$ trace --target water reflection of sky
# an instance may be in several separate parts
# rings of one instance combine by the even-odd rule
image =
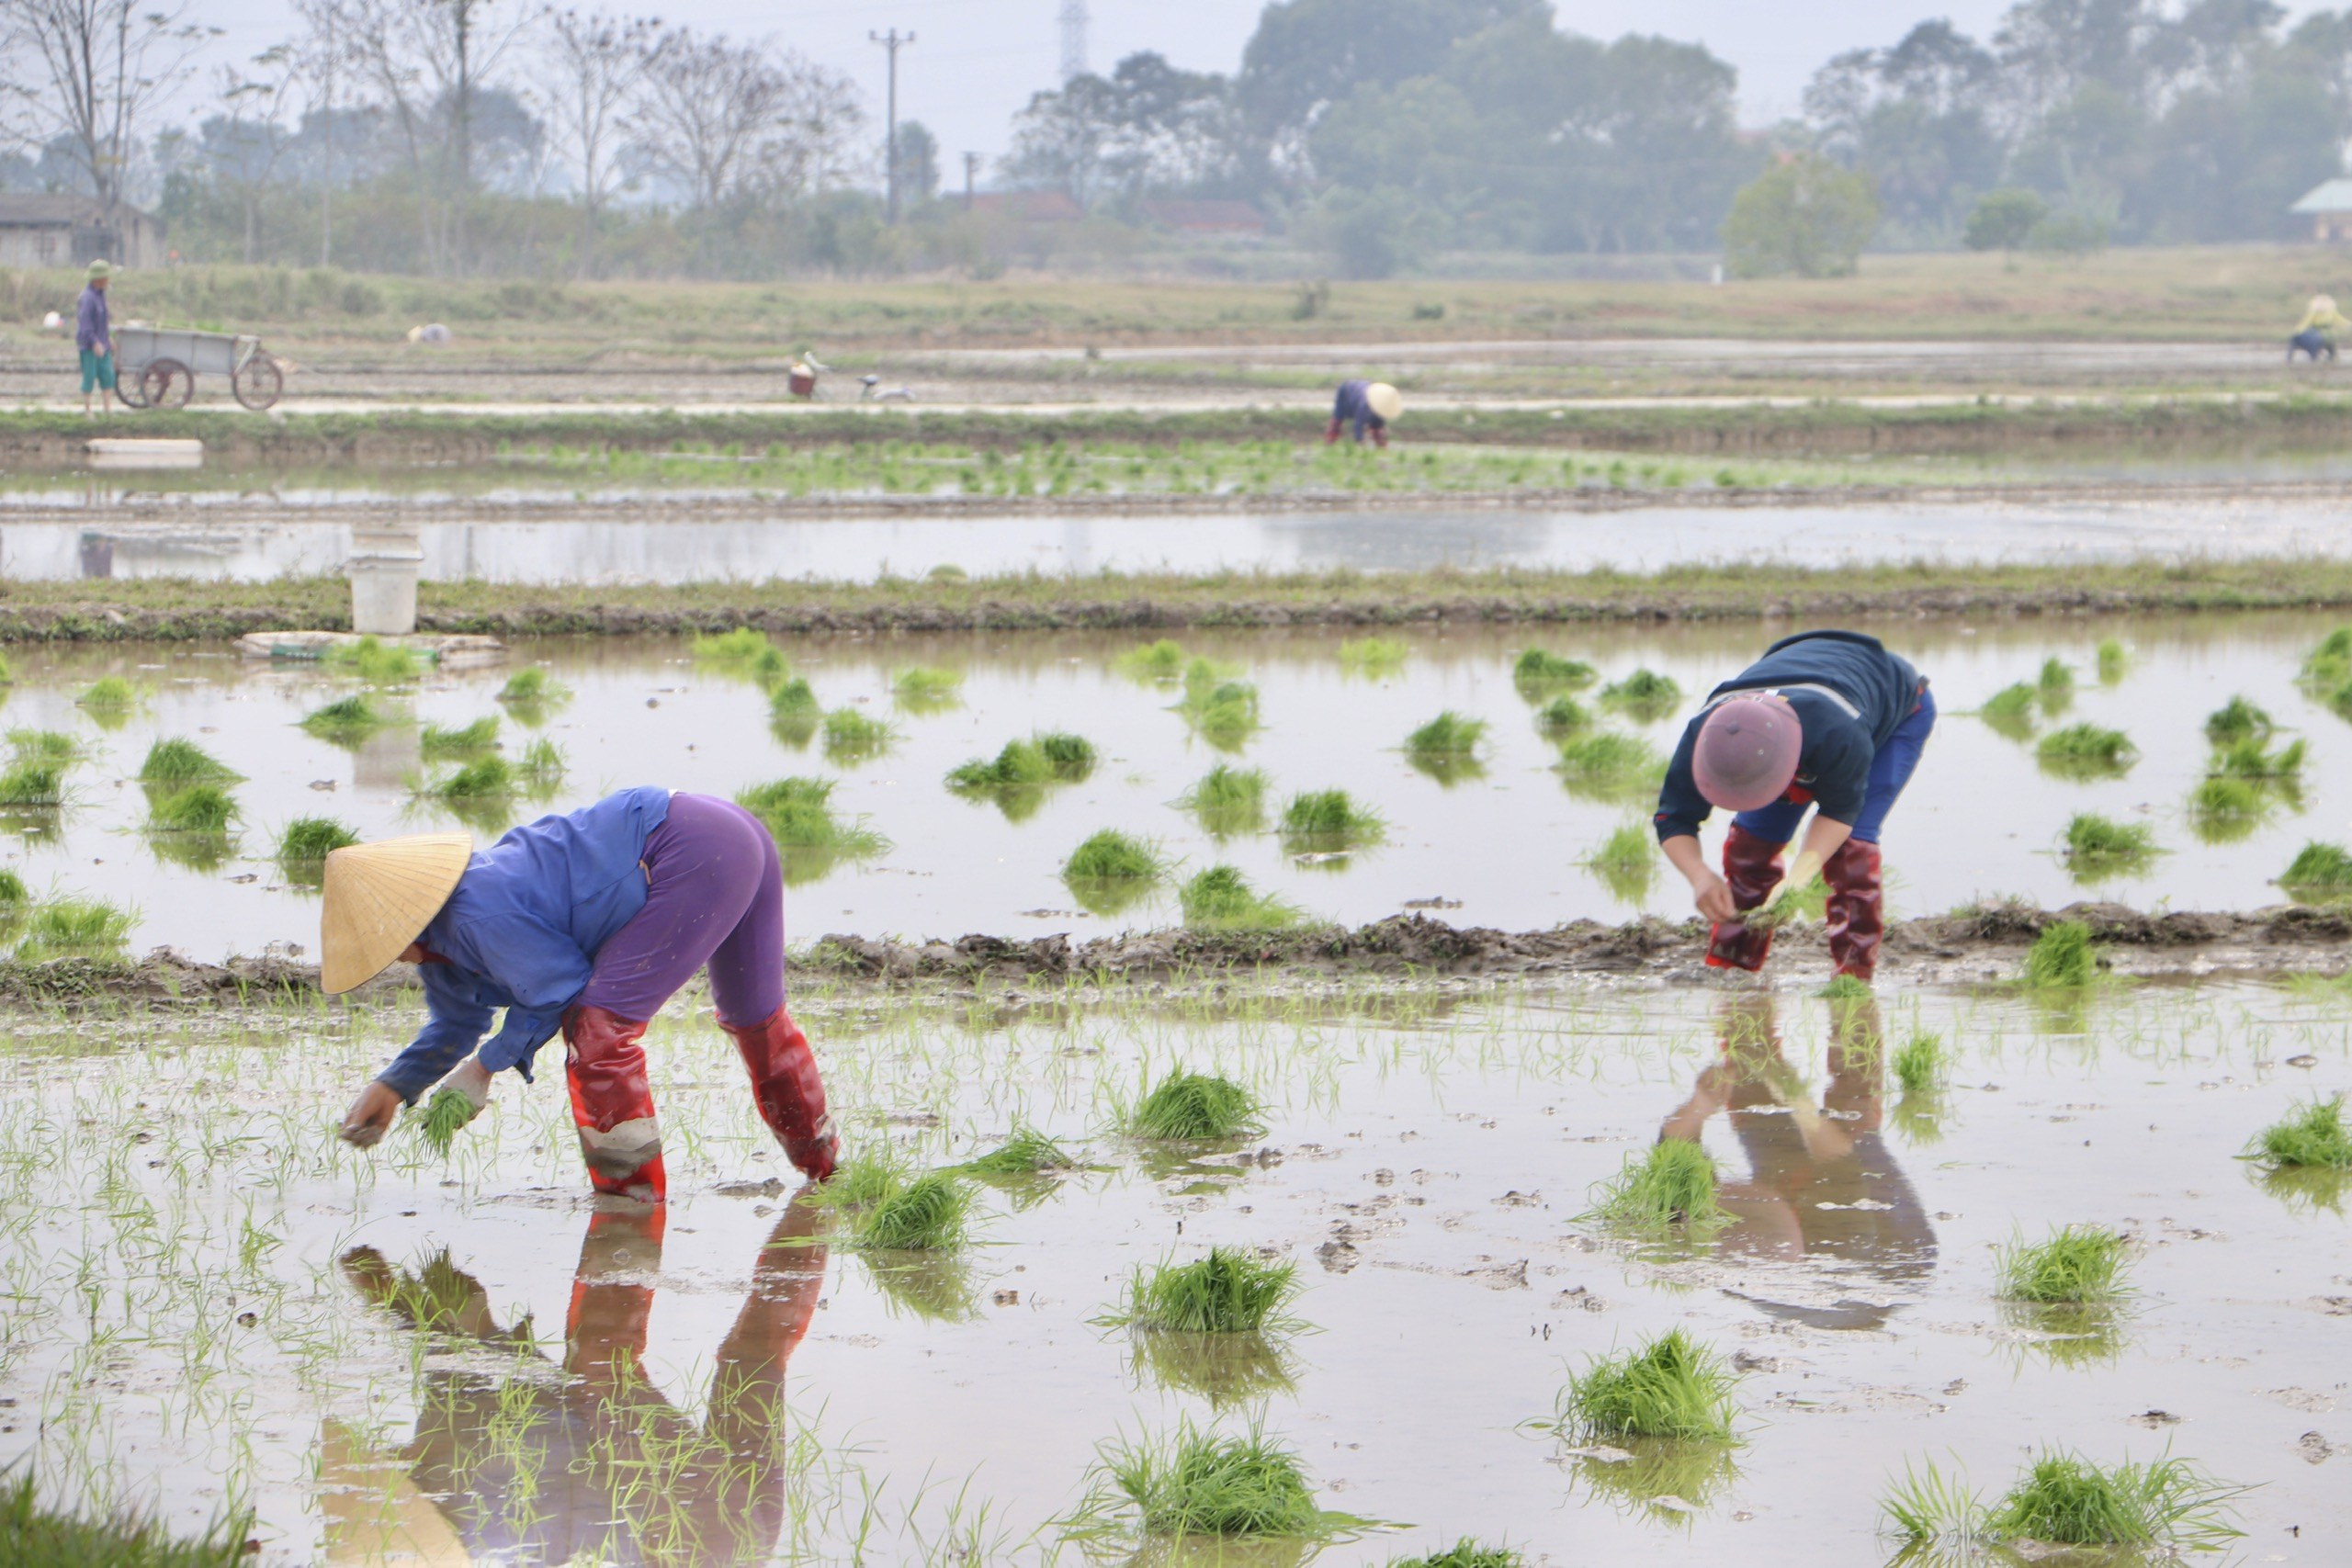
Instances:
[[[757,515],[737,500],[708,519],[668,496],[653,517],[600,504],[570,518],[540,509],[503,518],[495,508],[406,508],[394,516],[274,518],[254,508],[208,504],[173,521],[108,520],[102,510],[70,518],[0,522],[0,572],[19,580],[169,577],[246,581],[337,572],[352,551],[353,526],[415,525],[428,581],[609,584],[812,578],[860,581],[952,566],[972,575],[1350,569],[1385,570],[1504,567],[1652,571],[1675,564],[1766,561],[1815,566],[1871,561],[2027,562],[2339,554],[2344,548],[2340,513],[2323,505],[2266,501],[2228,503],[1792,507],[1648,507],[1632,511],[1550,513],[1512,508],[1182,515],[860,516]]]

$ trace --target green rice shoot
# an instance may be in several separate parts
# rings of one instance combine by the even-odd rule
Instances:
[[[2120,823],[2094,813],[2075,813],[2069,821],[2064,834],[2064,849],[2069,869],[2080,881],[2143,870],[2160,852],[2152,826],[2140,823]]]
[[[2005,1299],[2038,1304],[2081,1304],[2110,1302],[2122,1293],[2121,1280],[2131,1245],[2121,1234],[2099,1226],[2072,1224],[2053,1229],[2046,1240],[2031,1244],[2018,1238],[1998,1247],[1995,1256],[1999,1294]]]
[[[1103,1322],[1149,1331],[1187,1334],[1251,1334],[1291,1330],[1302,1325],[1283,1315],[1302,1289],[1295,1264],[1265,1261],[1246,1248],[1217,1247],[1191,1263],[1162,1262],[1147,1269],[1138,1266],[1130,1278],[1125,1303]]]
[[[2340,845],[2321,841],[2310,841],[2301,849],[2278,880],[2282,886],[2301,897],[2331,899],[2352,896],[2352,852]]]
[[[897,671],[890,685],[895,702],[910,712],[926,713],[944,710],[958,704],[965,677],[962,671],[936,666],[914,666]]]
[[[1257,1428],[1233,1437],[1194,1427],[1187,1419],[1164,1442],[1105,1446],[1081,1517],[1107,1517],[1120,1498],[1134,1510],[1136,1529],[1146,1537],[1176,1539],[1280,1537],[1313,1540],[1350,1532],[1363,1521],[1317,1508],[1297,1453],[1269,1439]]]
[[[503,685],[496,696],[498,702],[524,706],[552,705],[568,700],[571,695],[569,689],[554,680],[544,667],[533,665],[515,671]]]
[[[1380,842],[1387,831],[1383,817],[1357,802],[1342,788],[1296,794],[1285,806],[1279,827],[1286,846],[1295,853],[1308,850],[1336,851],[1355,849]]]
[[[1240,769],[1220,762],[1196,782],[1174,804],[1193,813],[1204,829],[1213,838],[1221,839],[1259,831],[1264,825],[1265,795],[1272,783],[1264,769]]]
[[[2028,1540],[2073,1547],[2160,1548],[2169,1555],[2184,1551],[2218,1551],[2245,1533],[2233,1525],[2231,1501],[2245,1490],[2222,1485],[2198,1466],[2167,1457],[2149,1463],[2125,1462],[2104,1468],[2084,1456],[2063,1450],[2046,1450],[2037,1456],[2024,1475],[1984,1517],[1983,1533],[2002,1540]]]
[[[2140,754],[2123,732],[2082,721],[2053,731],[2041,739],[2036,750],[2037,761],[2045,771],[2061,777],[2081,779],[2116,776],[2128,770]]]
[[[838,762],[865,761],[880,755],[899,739],[899,731],[888,722],[869,716],[850,707],[839,707],[825,713],[821,725],[822,745],[827,757]]]
[[[20,961],[31,962],[51,957],[104,955],[120,953],[134,920],[131,912],[99,898],[68,897],[37,904],[26,918],[17,954]]]
[[[152,804],[148,823],[151,831],[184,833],[219,833],[226,830],[239,812],[230,793],[214,784],[198,784],[173,793]]]
[[[41,810],[59,808],[65,803],[65,765],[55,761],[18,760],[0,770],[0,807]]]
[[[1485,1545],[1465,1535],[1451,1546],[1421,1556],[1392,1560],[1387,1568],[1524,1568],[1525,1559],[1521,1552],[1509,1547]]]
[[[2109,637],[2099,641],[2096,652],[2096,664],[2098,679],[2103,685],[2112,685],[2120,682],[2130,669],[2131,660],[2127,649],[2120,639]]]
[[[1341,640],[1337,654],[1343,669],[1352,673],[1373,677],[1393,673],[1406,663],[1409,655],[1408,646],[1403,639],[1368,636],[1361,638]]]
[[[1671,711],[1681,700],[1680,686],[1670,677],[1639,667],[1629,675],[1600,689],[1599,702],[1641,722],[1651,722]]]
[[[1538,731],[1548,739],[1557,739],[1589,727],[1594,716],[1569,693],[1559,692],[1551,696],[1537,711],[1535,721]]]
[[[1982,1531],[1985,1509],[1980,1493],[1968,1487],[1962,1480],[1944,1475],[1932,1461],[1917,1470],[1907,1461],[1903,1478],[1890,1483],[1880,1497],[1880,1510],[1890,1535],[1922,1547],[1932,1544],[1946,1549],[1959,1561],[1970,1561]]]
[[[365,694],[356,694],[314,709],[300,721],[300,728],[322,739],[346,740],[361,739],[377,730],[398,722],[381,710]]]
[[[20,874],[13,868],[0,866],[0,908],[19,912],[30,900],[29,889]]]
[[[78,705],[87,709],[122,712],[136,705],[139,695],[138,692],[125,678],[111,675],[102,677],[85,689],[77,700]]]
[[[300,818],[287,824],[279,833],[276,856],[282,863],[314,864],[321,863],[334,850],[353,846],[361,841],[356,833],[340,821],[321,818]]]
[[[1572,1373],[1559,1398],[1554,1429],[1577,1442],[1638,1437],[1722,1442],[1736,1442],[1738,1376],[1724,1359],[1677,1327],[1634,1349],[1590,1359],[1581,1371]]]
[[[2098,976],[2098,960],[2090,928],[2081,921],[2059,920],[2041,931],[2026,955],[2023,975],[2026,986],[2035,988],[2062,988],[2088,987]]]
[[[415,680],[423,673],[424,661],[404,644],[385,642],[374,635],[361,637],[356,643],[331,645],[322,657],[322,661],[332,668],[349,672],[372,684],[391,684]]]
[[[2258,739],[2245,739],[2231,742],[2216,750],[2207,770],[2213,775],[2269,781],[2299,779],[2307,753],[2307,743],[2300,739],[2273,752]]]
[[[1186,667],[1183,696],[1177,708],[1198,736],[1214,746],[1227,750],[1246,742],[1261,727],[1259,692],[1253,684],[1223,678],[1222,672],[1206,660],[1195,659]]]
[[[1187,660],[1183,649],[1175,640],[1163,638],[1130,650],[1117,657],[1113,665],[1121,674],[1141,682],[1172,682],[1182,675]]]
[[[1951,1057],[1939,1036],[1930,1032],[1915,1032],[1894,1055],[1890,1066],[1898,1084],[1906,1094],[1927,1094],[1939,1089],[1945,1083]]]
[[[914,1177],[884,1195],[865,1213],[855,1234],[860,1246],[893,1251],[950,1251],[961,1247],[968,1237],[973,1193],[969,1184],[948,1173],[932,1170]]]
[[[997,791],[1077,782],[1089,778],[1098,758],[1093,745],[1082,737],[1057,730],[1008,741],[994,759],[974,759],[951,771],[946,781],[951,789],[970,792]]]
[[[172,785],[200,782],[233,782],[243,778],[194,742],[180,737],[160,738],[153,743],[137,777],[143,785]]]
[[[1457,759],[1472,755],[1483,740],[1487,722],[1447,709],[1408,735],[1405,743],[1408,753],[1417,758],[1438,758]]]
[[[2247,740],[2266,740],[2276,728],[2271,715],[2242,695],[2233,695],[2227,704],[2209,716],[2204,724],[2204,734],[2211,744],[2218,748]]]
[[[1977,711],[1977,716],[1994,731],[2014,741],[2030,739],[2035,728],[2038,702],[2036,689],[2025,682],[2017,682],[2001,690],[1986,700]]]
[[[836,781],[805,776],[786,778],[746,788],[736,795],[736,802],[760,819],[780,847],[830,851],[846,858],[863,858],[888,852],[891,841],[862,821],[846,822],[836,817],[830,803]]]
[[[30,1470],[12,1465],[13,1474],[0,1477],[0,1561],[15,1568],[239,1568],[249,1561],[245,1546],[253,1528],[253,1515],[236,1509],[194,1539],[175,1539],[152,1519],[126,1512],[104,1517],[86,1517],[44,1508]]]
[[[2352,1132],[2346,1129],[2342,1095],[2306,1103],[2278,1122],[2257,1134],[2250,1147],[2248,1156],[2272,1169],[2293,1168],[2352,1170]]]
[[[1304,923],[1306,913],[1283,898],[1256,890],[1238,868],[1223,863],[1204,869],[1180,886],[1179,897],[1184,925],[1200,931],[1258,931],[1287,929]]]
[[[806,715],[814,717],[820,710],[820,705],[808,682],[804,678],[794,678],[776,686],[770,694],[771,715],[778,718]]]
[[[1069,855],[1061,874],[1070,883],[1110,880],[1156,880],[1165,872],[1167,862],[1156,843],[1105,828],[1090,836]]]
[[[489,800],[511,795],[516,787],[513,767],[502,758],[492,756],[472,760],[439,779],[427,782],[417,793],[450,800]]]
[[[85,760],[88,750],[80,740],[66,732],[26,728],[10,729],[6,735],[10,756],[17,761],[46,761],[64,766]]]
[[[421,753],[428,760],[442,760],[476,755],[494,749],[498,745],[499,722],[495,717],[486,716],[461,727],[451,727],[430,723],[424,726],[419,738]]]
[[[1080,1161],[1055,1139],[1035,1128],[1023,1123],[1015,1126],[1001,1145],[953,1168],[962,1172],[981,1177],[1015,1177],[1079,1169]]]
[[[1262,1105],[1248,1089],[1224,1077],[1177,1070],[1147,1091],[1125,1118],[1125,1129],[1133,1137],[1167,1141],[1221,1141],[1261,1134],[1265,1131]]]
[[[473,1120],[477,1108],[462,1091],[453,1087],[443,1087],[436,1089],[412,1117],[412,1122],[426,1145],[436,1156],[447,1156],[457,1134]]]
[[[1644,1155],[1627,1155],[1620,1172],[1593,1188],[1593,1207],[1578,1217],[1636,1234],[1659,1234],[1681,1224],[1701,1235],[1727,1220],[1717,1201],[1718,1181],[1714,1162],[1701,1144],[1671,1137],[1653,1145]]]
[[[697,661],[718,663],[745,663],[773,646],[767,635],[754,628],[740,626],[720,634],[695,636],[692,647],[693,657]]]
[[[1583,863],[1618,899],[1633,904],[1644,901],[1654,884],[1660,860],[1654,829],[1645,822],[1629,822],[1616,827]]]
[[[2306,658],[2299,673],[2299,682],[2307,686],[2333,692],[2352,678],[2352,626],[2337,628],[2322,640]]]
[[[1512,675],[1515,687],[1532,702],[1561,690],[1580,690],[1597,679],[1598,672],[1592,665],[1532,648],[1523,650],[1514,662]]]
[[[1558,769],[1569,791],[1607,800],[1654,793],[1663,774],[1666,761],[1643,739],[1615,731],[1599,731],[1571,739],[1560,748]]]
[[[2045,660],[2038,673],[2035,685],[2046,706],[2052,694],[2071,694],[2075,686],[2075,678],[2071,668],[2052,655]]]

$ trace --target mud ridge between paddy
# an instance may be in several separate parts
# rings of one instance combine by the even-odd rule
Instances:
[[[1024,939],[983,935],[914,942],[831,933],[788,955],[789,975],[832,991],[1143,985],[1177,989],[1259,982],[1278,986],[1361,978],[1396,983],[1539,976],[1618,977],[1668,984],[1721,983],[1736,978],[1703,966],[1703,924],[1647,918],[1614,926],[1587,919],[1536,932],[1456,927],[1415,913],[1355,928],[1326,927],[1260,934],[1160,931],[1073,942],[1066,932]],[[1880,962],[1880,978],[1909,985],[1969,984],[2013,978],[2027,945],[2050,922],[2072,919],[2090,925],[2110,974],[2145,978],[2341,974],[2352,964],[2352,908],[2279,907],[2248,913],[2145,912],[2109,903],[2081,903],[2055,911],[2008,904],[1892,923]],[[36,964],[0,960],[0,1003],[74,1010],[113,1003],[168,1007],[319,1004],[316,965],[277,955],[209,964],[162,947],[142,960],[56,959]],[[1819,927],[1784,928],[1770,973],[1779,978],[1822,979],[1830,968]],[[399,964],[355,996],[389,999],[415,987],[413,972]]]

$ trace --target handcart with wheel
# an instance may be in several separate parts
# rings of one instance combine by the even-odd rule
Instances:
[[[235,400],[247,409],[260,411],[273,407],[283,390],[284,367],[263,347],[257,336],[187,329],[124,325],[112,331],[117,355],[117,389],[123,401],[136,408],[179,409],[189,403],[198,374],[227,376]]]

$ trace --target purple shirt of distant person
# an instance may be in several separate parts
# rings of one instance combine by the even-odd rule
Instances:
[[[86,284],[78,299],[76,323],[76,345],[79,350],[100,355],[110,355],[113,351],[110,332],[110,322],[106,291],[94,282]]]

